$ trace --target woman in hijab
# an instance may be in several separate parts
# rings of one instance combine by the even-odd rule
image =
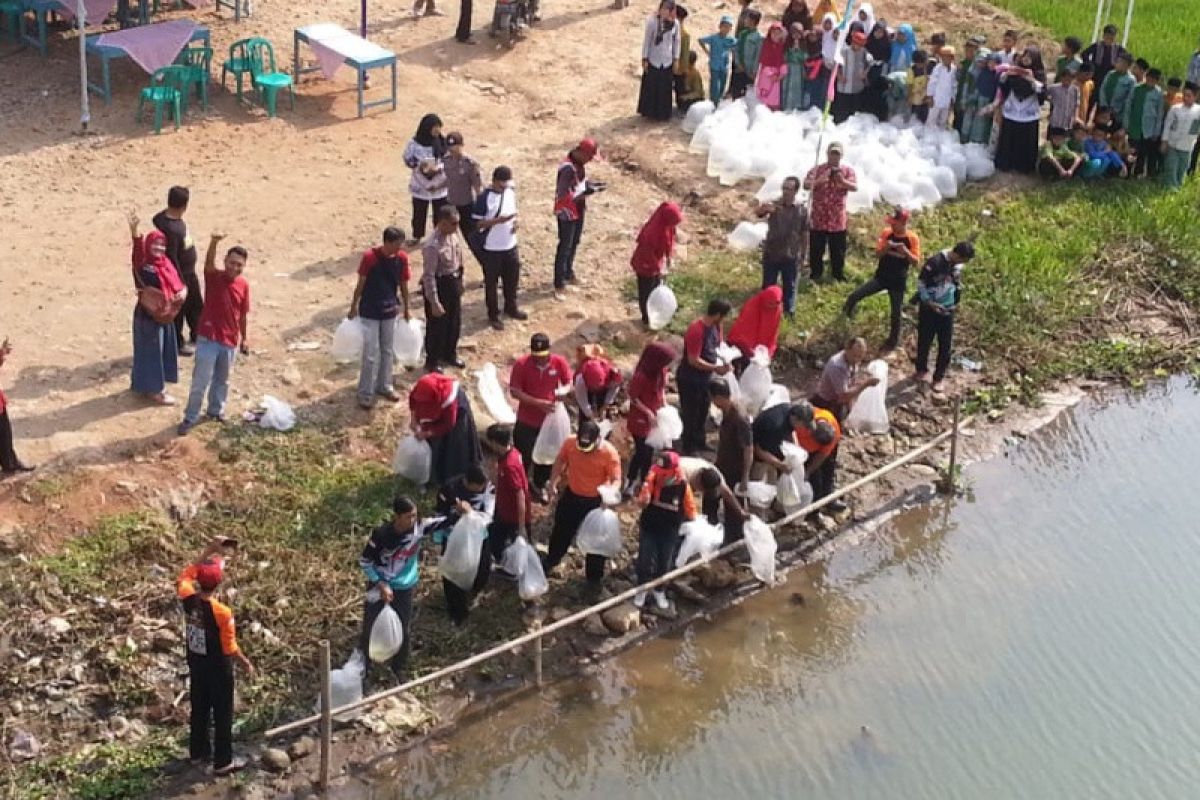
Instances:
[[[827,15],[832,15],[834,27],[839,22],[840,16],[836,6],[832,0],[819,0],[811,15],[814,20],[819,19],[824,19]]]
[[[658,121],[669,121],[673,113],[673,76],[681,57],[681,45],[680,28],[675,19],[675,0],[661,0],[659,8],[646,20],[642,51],[642,75],[637,110],[639,115]]]
[[[131,387],[135,393],[152,398],[158,405],[173,406],[176,400],[165,392],[165,384],[178,382],[177,345],[174,320],[187,296],[187,290],[174,265],[166,254],[166,236],[156,229],[142,237],[138,232],[139,219],[131,213],[128,220],[132,242],[132,271],[138,298],[133,317],[133,360]]]
[[[766,347],[769,354],[774,357],[777,347],[778,336],[783,314],[783,295],[781,286],[775,285],[766,288],[750,298],[744,305],[728,333],[727,342],[739,348],[743,356],[735,361],[735,369],[739,375],[749,361],[758,346]]]
[[[785,51],[786,71],[782,86],[780,108],[785,111],[800,110],[804,108],[808,53],[808,33],[798,23],[794,23],[788,28],[789,34],[788,45]]]
[[[836,13],[828,12],[823,15],[819,29],[820,39],[820,55],[821,63],[819,72],[815,76],[810,72],[810,80],[808,84],[808,97],[812,106],[823,107],[826,100],[829,82],[837,58],[839,46],[838,39],[838,19]]]
[[[975,58],[979,67],[974,86],[974,113],[965,120],[963,134],[968,142],[986,145],[990,143],[993,124],[993,105],[996,101],[1000,75],[998,69],[1001,63],[1001,54],[983,51]]]
[[[899,72],[907,71],[912,66],[912,57],[917,48],[917,43],[913,27],[907,23],[902,23],[897,27],[891,48],[890,71]]]
[[[604,419],[614,404],[623,379],[621,374],[607,357],[605,350],[601,345],[589,343],[578,346],[576,353],[576,368],[573,380],[575,395],[581,422],[585,419],[599,421]]]
[[[877,20],[867,39],[866,48],[873,60],[868,73],[867,86],[864,92],[862,110],[874,114],[881,122],[888,119],[887,97],[889,68],[893,46],[886,24],[883,20]]]
[[[1045,98],[1044,83],[1036,76],[1045,74],[1038,49],[1030,46],[1018,58],[1017,63],[1000,77],[1000,94],[1003,99],[1000,109],[1001,124],[995,159],[996,170],[1031,174],[1036,170],[1039,140],[1039,125],[1041,106]]]
[[[683,221],[683,214],[679,205],[673,202],[661,203],[642,228],[637,238],[637,244],[630,263],[637,277],[638,301],[643,325],[650,326],[646,303],[652,291],[663,282],[670,267],[675,244],[677,228]]]
[[[632,499],[639,492],[651,465],[653,451],[646,441],[655,424],[657,412],[664,406],[669,367],[677,356],[676,350],[665,344],[653,342],[645,346],[628,386],[630,405],[626,423],[627,429],[633,442],[633,448],[626,473],[627,481],[624,490],[625,500]]]
[[[862,3],[859,7],[855,20],[851,24],[851,29],[855,30],[856,28],[865,34],[869,34],[876,27],[876,19],[871,3]]]
[[[639,520],[639,549],[636,561],[637,578],[640,585],[661,577],[671,569],[679,541],[680,529],[683,523],[695,519],[697,510],[694,495],[679,465],[680,461],[678,454],[672,451],[665,451],[658,456],[639,498],[644,507]],[[653,598],[657,609],[666,611],[671,606],[663,588],[653,589]],[[634,595],[633,604],[640,609],[646,602],[648,592],[643,590]]]
[[[792,32],[794,25],[799,25],[802,31],[810,29],[813,25],[813,17],[809,10],[806,0],[791,0],[785,9],[782,16],[782,24],[786,31]]]
[[[769,28],[767,36],[763,43],[755,83],[755,90],[758,101],[773,110],[779,110],[781,106],[781,90],[787,67],[785,61],[785,52],[788,42],[787,34],[781,23],[773,23]]]
[[[436,114],[427,114],[421,119],[417,131],[404,150],[403,161],[412,171],[409,187],[412,198],[412,242],[417,243],[425,238],[427,219],[432,204],[432,216],[435,220],[438,210],[446,204],[448,191],[446,175],[443,166],[443,159],[448,149],[442,131],[442,122]]]
[[[431,486],[441,487],[451,479],[466,474],[468,467],[482,463],[482,451],[474,417],[467,395],[457,380],[444,374],[431,372],[422,376],[413,386],[409,394],[410,427],[417,438],[428,442],[432,450]]]

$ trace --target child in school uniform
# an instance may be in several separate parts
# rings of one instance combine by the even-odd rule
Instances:
[[[955,58],[956,54],[953,47],[944,46],[939,53],[939,62],[930,73],[927,85],[927,103],[930,108],[926,122],[927,127],[933,129],[948,129],[956,91],[957,80]]]
[[[1083,177],[1098,177],[1117,176],[1124,177],[1128,176],[1128,170],[1121,155],[1114,151],[1109,140],[1109,134],[1105,129],[1094,125],[1084,146],[1086,155],[1090,163]]]
[[[1130,122],[1128,131],[1130,142],[1138,154],[1132,170],[1132,176],[1156,177],[1161,167],[1160,139],[1167,108],[1164,94],[1159,86],[1162,77],[1159,68],[1149,68],[1146,73],[1144,82],[1135,88],[1130,103]]]
[[[908,101],[913,113],[921,123],[926,123],[929,108],[927,104],[928,90],[928,56],[924,50],[916,50],[912,57],[912,65],[908,71]]]
[[[737,41],[732,34],[733,20],[730,16],[725,15],[720,18],[717,32],[697,40],[708,57],[710,74],[709,99],[716,105],[724,95],[729,77],[731,56]]]
[[[1086,126],[1092,107],[1091,102],[1095,87],[1093,78],[1094,74],[1094,65],[1085,62],[1080,68],[1075,78],[1079,91],[1080,99],[1077,114],[1077,121]]]
[[[687,55],[687,65],[684,71],[682,88],[677,97],[677,103],[680,110],[686,113],[693,104],[704,99],[705,94],[702,76],[697,68],[698,54],[694,51],[690,51]]]
[[[762,18],[762,13],[756,9],[746,7],[739,19],[739,26],[743,26],[736,38],[736,42],[733,52],[733,67],[730,82],[730,97],[735,99],[743,97],[752,85],[757,71],[759,55],[763,44],[763,35],[757,30]]]

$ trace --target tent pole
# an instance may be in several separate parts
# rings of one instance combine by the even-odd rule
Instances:
[[[81,93],[81,132],[86,134],[90,120],[90,112],[88,88],[88,73],[86,55],[86,11],[83,0],[76,0],[75,7],[79,36],[80,85]]]
[[[360,35],[363,39],[367,39],[367,0],[361,0],[361,14]]]
[[[1103,11],[1106,0],[1097,0],[1097,7],[1092,38],[1090,43],[1098,42],[1101,28]]]
[[[1122,48],[1126,47],[1128,42],[1135,4],[1135,0],[1127,0],[1127,11],[1123,30],[1122,43]]]

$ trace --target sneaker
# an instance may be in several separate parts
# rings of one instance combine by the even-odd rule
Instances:
[[[475,45],[479,42],[473,37],[469,37],[465,38],[456,38],[456,41],[461,44],[468,45]]]
[[[214,767],[213,772],[214,776],[225,776],[241,770],[246,767],[246,763],[244,759],[236,758],[227,764],[221,767]]]
[[[195,423],[184,420],[177,426],[177,435],[181,437],[187,435],[194,426]]]
[[[566,295],[563,293],[564,289],[556,288],[553,295],[554,299],[559,302],[562,302],[566,300]]]
[[[670,608],[670,603],[666,595],[665,590],[658,589],[653,591],[653,596],[656,607],[660,610],[666,610]]]
[[[528,313],[517,309],[504,312],[511,319],[519,321],[524,321],[528,319]]]
[[[640,609],[644,607],[647,597],[647,591],[638,591],[633,598],[632,602],[634,606]]]

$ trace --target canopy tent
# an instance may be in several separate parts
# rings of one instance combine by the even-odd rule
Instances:
[[[1097,5],[1093,33],[1091,41],[1095,42],[1099,40],[1102,28],[1112,17],[1114,0],[1097,0]],[[1127,5],[1121,43],[1122,47],[1127,47],[1135,6],[1136,0],[1126,0]]]

